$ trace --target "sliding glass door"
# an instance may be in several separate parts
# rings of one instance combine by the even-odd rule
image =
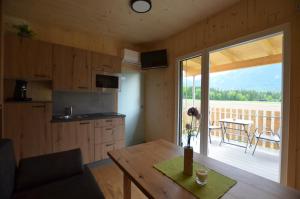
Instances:
[[[194,151],[239,168],[279,183],[283,175],[281,169],[285,164],[281,154],[286,154],[283,140],[287,137],[288,124],[285,119],[288,115],[288,108],[284,99],[288,99],[288,69],[284,67],[284,31],[268,34],[263,33],[263,37],[254,37],[217,48],[203,50],[200,56],[185,57],[179,61],[179,66],[178,135],[179,145],[186,146],[191,135],[190,144],[194,149]],[[191,117],[191,108],[199,113],[197,117]]]
[[[209,74],[209,134],[211,141],[208,145],[208,156],[231,165],[274,181],[279,182],[280,174],[281,137],[282,103],[282,55],[283,33],[272,35],[210,52],[209,57],[210,61]]]
[[[191,145],[194,149],[194,151],[199,152],[200,148],[200,126],[201,104],[201,56],[191,57],[191,58],[180,61],[180,76],[179,83],[180,81],[179,89],[180,93],[179,106],[179,143],[182,147],[188,145],[189,140]]]

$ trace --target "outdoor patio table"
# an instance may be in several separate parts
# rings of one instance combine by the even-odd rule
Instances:
[[[220,144],[220,145],[223,143],[230,144],[236,146],[245,148],[245,154],[247,151],[248,145],[252,146],[251,145],[251,133],[249,130],[249,129],[253,122],[251,120],[237,119],[228,118],[226,119],[220,119],[219,121],[221,125],[222,138]],[[239,131],[240,136],[242,132],[245,133],[247,139],[246,146],[229,142],[229,137],[227,137],[228,141],[227,143],[225,140],[225,136],[229,134],[235,134],[236,136],[236,133],[230,133],[227,131],[228,129],[235,130]],[[237,125],[241,127],[239,128],[235,128],[229,125]]]

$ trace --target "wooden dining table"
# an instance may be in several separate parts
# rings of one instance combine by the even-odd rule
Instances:
[[[183,199],[196,198],[193,194],[189,192],[154,168],[153,165],[178,156],[183,155],[183,148],[164,140],[158,140],[108,152],[109,156],[114,162],[123,172],[123,189],[124,199],[128,199],[131,198],[131,183],[134,183],[148,198],[167,199]],[[216,171],[237,181],[237,184],[230,189],[222,198],[229,199],[236,199],[240,198],[247,199],[274,199],[300,199],[300,192],[264,178],[247,172],[197,153],[194,153],[194,161],[199,162],[207,167]]]

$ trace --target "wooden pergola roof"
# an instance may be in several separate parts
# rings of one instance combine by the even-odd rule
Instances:
[[[282,52],[283,34],[278,35],[274,36],[263,39],[258,40],[240,45],[227,48],[210,53],[210,72],[218,72],[231,70],[252,67],[263,65],[273,64],[282,62]],[[196,76],[201,74],[201,57],[196,57],[191,59],[183,61],[183,66],[187,76]]]

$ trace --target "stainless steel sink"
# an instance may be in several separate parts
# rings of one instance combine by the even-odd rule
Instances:
[[[64,115],[62,116],[58,116],[59,119],[72,119],[73,117],[72,116]]]
[[[83,118],[88,118],[89,116],[85,114],[86,115],[77,115],[73,117],[80,119]]]

